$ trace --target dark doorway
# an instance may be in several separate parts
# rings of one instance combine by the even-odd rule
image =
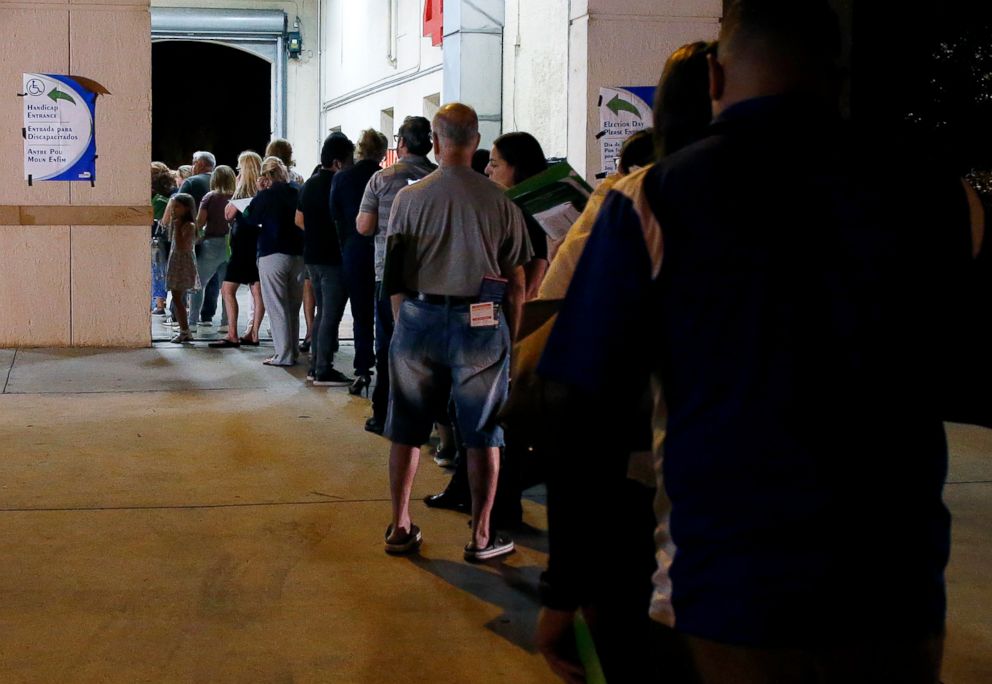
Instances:
[[[153,43],[152,56],[153,97],[152,142],[153,160],[163,162],[171,168],[190,163],[193,153],[198,150],[213,151],[219,163],[235,167],[238,153],[248,148],[262,153],[270,138],[271,82],[271,64],[264,59],[235,48],[199,41],[164,41]]]

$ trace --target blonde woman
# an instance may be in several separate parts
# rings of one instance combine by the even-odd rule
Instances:
[[[295,364],[299,355],[299,313],[302,302],[304,265],[302,232],[295,226],[295,216],[299,195],[299,187],[288,182],[288,170],[280,159],[268,156],[262,163],[262,179],[271,186],[260,190],[245,211],[246,220],[259,228],[258,247],[258,267],[263,299],[269,315],[275,354],[262,363],[274,366],[290,366]]]
[[[227,239],[230,228],[225,216],[225,210],[235,191],[236,179],[234,171],[228,166],[221,165],[215,168],[210,177],[210,190],[202,199],[196,219],[198,242],[200,248],[196,258],[199,281],[205,287],[216,274],[223,278],[228,261],[227,248]],[[204,289],[199,289],[192,292],[189,315],[190,332],[195,332],[198,325],[201,308],[204,302]],[[202,325],[209,325],[212,321],[204,320]],[[216,309],[216,301],[210,303],[212,308]]]
[[[238,347],[242,345],[258,346],[259,342],[259,332],[265,309],[262,299],[257,264],[258,227],[246,217],[249,212],[241,213],[230,203],[224,216],[233,223],[230,244],[231,253],[222,289],[222,295],[229,323],[228,331],[224,339],[209,345],[215,348]],[[269,179],[261,177],[262,158],[254,151],[243,151],[238,158],[238,175],[233,199],[238,200],[254,198],[258,191],[270,187]],[[241,337],[237,335],[239,311],[237,292],[241,285],[249,286],[253,300],[253,309],[247,329]]]
[[[274,138],[267,146],[265,152],[265,157],[277,157],[282,161],[288,172],[288,182],[302,186],[306,180],[295,169],[295,161],[293,158],[293,147],[289,141],[281,138]]]
[[[295,169],[296,162],[293,158],[293,147],[288,140],[281,138],[275,138],[267,145],[265,153],[266,157],[273,156],[279,158],[287,168],[289,182],[297,185],[301,190],[306,181]],[[305,338],[300,348],[304,353],[310,351],[315,320],[316,306],[316,299],[308,271],[304,271],[304,281],[303,309],[307,330]]]

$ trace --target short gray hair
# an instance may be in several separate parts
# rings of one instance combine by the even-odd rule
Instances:
[[[195,151],[193,157],[194,163],[198,161],[203,160],[209,164],[210,169],[216,168],[216,158],[211,152],[207,151]]]
[[[474,109],[461,103],[449,103],[441,108],[435,116],[432,125],[435,138],[440,138],[455,147],[466,148],[476,143],[479,133],[479,124],[477,115]]]

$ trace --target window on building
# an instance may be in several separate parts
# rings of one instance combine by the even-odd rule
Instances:
[[[423,114],[425,118],[432,121],[434,116],[440,108],[440,93],[437,93],[427,96],[423,100]]]
[[[391,107],[386,109],[381,110],[380,121],[380,130],[390,141],[395,132],[394,123],[394,109]]]

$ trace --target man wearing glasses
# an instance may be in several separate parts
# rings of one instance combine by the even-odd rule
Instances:
[[[377,382],[372,398],[373,414],[366,423],[366,430],[381,435],[384,429],[389,393],[388,350],[393,331],[393,318],[389,299],[383,297],[381,291],[386,251],[386,234],[393,200],[399,191],[429,174],[437,168],[427,157],[433,146],[430,123],[425,117],[411,116],[405,119],[394,139],[397,144],[397,162],[373,175],[366,188],[357,221],[357,232],[362,235],[375,237],[376,342],[375,346]]]

